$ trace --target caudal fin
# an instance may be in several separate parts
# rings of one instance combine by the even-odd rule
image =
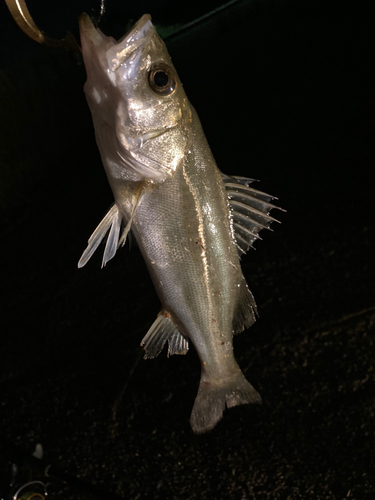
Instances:
[[[258,392],[254,388],[246,379],[240,371],[237,376],[218,385],[205,380],[202,377],[191,415],[190,422],[192,429],[195,434],[201,434],[210,430],[219,422],[222,417],[226,405],[229,408],[242,404],[253,403],[261,403],[261,398]]]

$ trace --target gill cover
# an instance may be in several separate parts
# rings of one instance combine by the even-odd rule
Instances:
[[[191,110],[185,94],[164,44],[157,34],[149,15],[144,15],[126,35],[117,42],[94,27],[89,17],[84,13],[80,19],[80,29],[83,57],[87,73],[87,80],[84,88],[93,119],[97,142],[105,169],[112,187],[119,182],[149,180],[155,182],[162,182],[173,174],[187,151],[187,125],[191,120]]]

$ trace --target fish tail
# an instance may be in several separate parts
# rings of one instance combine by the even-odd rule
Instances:
[[[192,429],[195,434],[202,434],[212,429],[222,418],[225,406],[229,408],[242,404],[255,403],[261,403],[261,398],[259,394],[251,384],[247,381],[242,372],[238,369],[236,376],[219,383],[217,381],[212,382],[204,377],[201,378],[200,384],[191,415],[190,422]]]

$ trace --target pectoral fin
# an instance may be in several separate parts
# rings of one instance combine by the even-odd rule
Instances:
[[[141,198],[141,194],[144,186],[144,182],[141,182],[138,187],[134,194],[134,202],[132,211],[128,222],[123,230],[122,234],[118,243],[118,247],[123,246],[124,246],[130,230],[135,212],[139,202]]]
[[[165,312],[161,312],[156,319],[141,342],[141,345],[145,351],[144,359],[151,359],[156,357],[159,355],[167,341],[169,345],[168,350],[168,356],[175,354],[186,354],[189,348],[187,339],[181,334],[172,320]]]
[[[78,263],[78,269],[84,266],[92,256],[95,251],[106,235],[109,229],[110,229],[109,235],[107,240],[102,262],[102,268],[115,254],[117,249],[122,217],[120,212],[116,204],[114,203],[103,219],[92,234],[88,241],[88,245],[81,257]]]
[[[81,257],[78,263],[78,268],[83,267],[91,257],[110,229],[105,248],[102,263],[102,267],[104,267],[108,261],[112,259],[116,253],[117,249],[125,244],[133,219],[136,209],[140,200],[144,182],[141,182],[134,193],[133,200],[133,207],[128,221],[124,228],[120,238],[120,232],[123,216],[115,202],[112,206],[91,236],[88,241],[88,245]]]
[[[223,181],[225,186],[232,211],[233,226],[237,245],[240,253],[246,253],[253,244],[256,239],[261,239],[258,233],[263,229],[270,229],[270,223],[279,221],[268,214],[274,208],[285,211],[270,202],[276,198],[249,186],[255,180],[247,178],[222,174]]]

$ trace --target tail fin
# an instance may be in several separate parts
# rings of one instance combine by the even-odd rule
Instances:
[[[261,398],[258,392],[254,388],[246,379],[240,370],[236,377],[224,381],[220,385],[212,383],[202,378],[200,384],[191,415],[190,422],[192,429],[195,434],[202,434],[212,429],[219,422],[222,417],[226,405],[229,408],[242,404],[253,403],[261,403]]]

